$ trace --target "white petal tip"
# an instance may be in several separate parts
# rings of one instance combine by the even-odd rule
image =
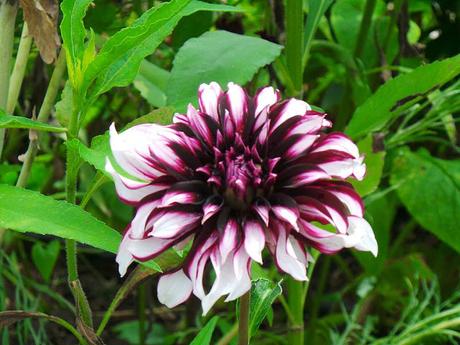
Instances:
[[[182,303],[189,298],[192,291],[192,283],[190,279],[186,276],[182,269],[173,273],[167,274],[162,276],[159,281],[157,289],[158,293],[158,300],[169,308],[172,308]]]

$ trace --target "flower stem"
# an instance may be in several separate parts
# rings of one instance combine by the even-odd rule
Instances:
[[[10,75],[10,65],[12,56],[14,39],[15,23],[18,4],[15,0],[11,1],[7,0],[0,0],[0,109],[6,109],[8,95]],[[5,136],[5,128],[0,128],[0,159],[2,154]]]
[[[294,85],[294,96],[301,96],[303,87],[303,70],[302,65],[303,43],[303,15],[302,0],[286,0],[285,20],[286,22],[286,57],[287,67]]]
[[[24,22],[23,28],[13,71],[10,78],[6,110],[7,113],[12,114],[14,111],[19,95],[24,77],[24,75],[31,47],[32,41],[32,37],[29,33],[28,27],[26,22]]]
[[[249,345],[249,323],[250,301],[250,290],[247,293],[240,297],[239,304],[239,313],[238,336],[238,345]]]
[[[303,314],[304,300],[303,302],[305,288],[304,287],[304,282],[295,280],[289,277],[287,280],[287,300],[291,314],[293,319],[289,323],[288,343],[291,345],[304,345],[304,327]]]
[[[376,0],[367,0],[365,6],[363,16],[361,23],[357,39],[355,43],[354,57],[360,58],[362,54],[367,38],[376,4]]]

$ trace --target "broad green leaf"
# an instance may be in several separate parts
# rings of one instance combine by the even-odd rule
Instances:
[[[366,175],[362,181],[351,179],[350,181],[355,188],[361,196],[367,195],[375,191],[379,185],[383,170],[385,158],[385,151],[374,152],[373,147],[373,140],[371,135],[368,135],[367,137],[357,143],[358,149],[359,147],[359,152],[365,156],[366,171]]]
[[[460,221],[460,160],[454,160],[448,161],[435,158],[425,151],[411,152],[407,147],[399,151],[393,162],[393,167],[391,177],[391,184],[395,187],[401,200],[410,213],[420,225],[431,232],[448,245],[460,253],[460,232],[458,228]]]
[[[440,87],[447,82],[451,80],[460,73],[460,55],[419,67],[409,73],[401,75],[387,82],[382,86],[356,110],[345,132],[353,138],[357,138],[374,131],[382,130],[388,122],[398,116],[398,111],[407,103],[418,97],[423,97],[433,90]]]
[[[116,86],[125,86],[132,82],[138,72],[140,63],[146,56],[151,54],[158,46],[173,30],[181,18],[201,10],[214,11],[237,11],[232,6],[212,5],[200,1],[180,0],[173,0],[168,3],[164,3],[147,11],[130,26],[118,32],[109,39],[89,67],[85,77],[85,88],[89,86],[92,81],[96,80],[91,94],[97,96]]]
[[[121,234],[79,207],[64,201],[59,201],[52,198],[36,192],[16,187],[5,185],[0,185],[0,227],[25,233],[30,232],[45,235],[51,235],[67,239],[71,239],[111,253],[116,253],[121,239]],[[156,270],[161,270],[159,266],[152,260],[144,264]]]
[[[116,253],[122,236],[115,230],[95,218],[90,214],[75,205],[70,204],[64,201],[59,201],[52,198],[33,191],[5,185],[0,185],[0,224],[3,228],[7,228],[21,232],[31,232],[46,235],[52,235],[67,239],[71,239],[112,253]]]
[[[136,125],[147,123],[155,123],[163,125],[169,125],[172,123],[172,119],[174,114],[174,109],[171,107],[164,107],[152,111],[149,113],[138,118],[137,118],[126,125],[123,130],[127,129]]]
[[[57,240],[53,240],[45,245],[39,242],[37,242],[33,245],[31,253],[33,263],[37,268],[40,274],[46,282],[49,282],[55,265],[59,256],[60,248],[60,242]]]
[[[211,342],[212,335],[216,326],[217,322],[219,318],[218,316],[214,316],[212,319],[207,322],[207,323],[200,331],[190,344],[191,345],[209,345]]]
[[[33,120],[25,117],[9,115],[4,112],[0,109],[0,128],[11,128],[26,129],[30,129],[38,131],[57,132],[63,133],[67,131],[67,129],[62,127],[53,126],[46,123]]]
[[[143,98],[147,100],[152,106],[159,107],[164,107],[166,103],[166,96],[165,92],[169,76],[169,72],[151,63],[144,59],[141,63],[139,72],[133,82],[135,88],[139,90]]]
[[[267,279],[261,278],[253,281],[251,290],[250,305],[250,318],[249,316],[250,323],[249,327],[251,337],[255,334],[259,328],[262,322],[265,318],[271,309],[271,306],[278,296],[282,294],[282,289],[280,283],[274,283]]]
[[[225,31],[215,31],[206,33],[199,37],[188,40],[176,55],[167,90],[167,103],[175,107],[177,111],[184,111],[188,103],[197,104],[197,89],[200,84],[215,81],[223,86],[232,81],[239,84],[246,84],[260,68],[270,63],[280,55],[282,47],[278,45],[256,37],[243,36]]]

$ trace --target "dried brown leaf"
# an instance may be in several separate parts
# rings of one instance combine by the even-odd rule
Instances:
[[[27,23],[29,32],[32,36],[40,52],[41,57],[45,63],[51,64],[57,57],[57,50],[60,45],[60,40],[57,29],[57,21],[59,12],[59,8],[57,0],[18,0],[24,12],[24,18]]]

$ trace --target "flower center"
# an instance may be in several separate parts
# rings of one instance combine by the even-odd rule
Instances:
[[[255,163],[252,157],[247,154],[236,154],[234,150],[230,149],[225,153],[224,164],[224,196],[229,205],[233,208],[241,210],[246,209],[252,202],[256,189],[261,183],[262,169],[260,163]]]

